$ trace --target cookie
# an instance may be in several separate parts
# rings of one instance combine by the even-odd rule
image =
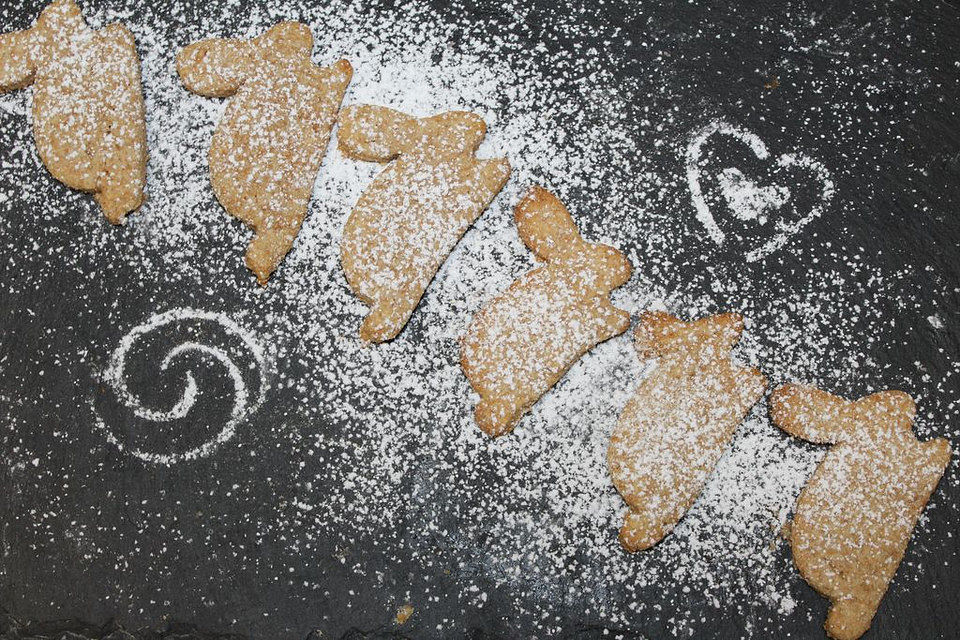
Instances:
[[[33,85],[32,119],[34,136],[39,156],[54,178],[72,188],[91,193],[111,223],[122,224],[127,214],[143,204],[147,157],[145,113],[139,60],[132,33],[121,24],[112,24],[96,32],[87,26],[74,0],[55,0],[42,11],[32,29],[0,35],[0,93]]]
[[[177,56],[177,70],[186,89],[209,98],[233,96],[215,130],[209,152],[211,182],[217,198],[227,212],[254,229],[244,261],[263,286],[292,246],[304,219],[315,182],[345,90],[352,77],[352,66],[344,59],[327,68],[312,63],[313,38],[308,26],[294,22],[282,22],[251,40],[213,38],[187,45]]]
[[[656,544],[670,532],[695,501],[744,417],[762,396],[766,388],[765,378],[758,370],[736,365],[731,359],[731,350],[739,340],[743,329],[742,317],[732,313],[709,316],[688,323],[664,312],[644,312],[634,332],[635,345],[641,359],[657,359],[656,368],[640,384],[620,415],[608,448],[608,465],[614,485],[629,506],[619,536],[622,547],[630,552],[646,549]]]
[[[515,208],[515,220],[520,237],[529,249],[546,264],[524,275],[476,314],[461,342],[461,365],[473,388],[481,397],[475,411],[477,425],[493,438],[511,431],[520,418],[547,391],[593,346],[625,331],[630,325],[630,314],[613,306],[609,298],[611,291],[628,281],[632,267],[624,255],[613,247],[584,241],[564,204],[547,190],[534,186]]]
[[[911,430],[916,408],[910,395],[899,391],[882,391],[851,402],[815,388],[789,384],[775,389],[770,400],[770,415],[777,426],[788,433],[809,442],[832,445],[799,496],[789,534],[794,561],[804,580],[832,602],[825,625],[828,635],[837,640],[854,640],[866,632],[903,556],[915,525],[947,465],[952,451],[944,438],[919,443]]]
[[[371,308],[359,331],[364,341],[381,342],[394,338],[403,329],[435,274],[464,233],[482,213],[507,181],[511,169],[506,159],[480,160],[474,154],[486,134],[485,122],[474,113],[453,111],[418,119],[382,106],[359,105],[346,108],[340,119],[339,147],[348,158],[389,164],[363,192],[346,222],[341,243],[341,262],[351,290]]]

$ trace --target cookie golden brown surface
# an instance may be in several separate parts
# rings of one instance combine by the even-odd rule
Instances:
[[[290,250],[305,217],[316,177],[346,88],[353,74],[349,61],[341,60],[329,67],[319,67],[311,61],[313,38],[307,25],[283,21],[252,40],[214,38],[187,45],[177,57],[177,70],[184,85],[189,91],[211,97],[233,96],[215,130],[209,152],[211,181],[215,194],[226,211],[251,227],[254,233],[246,253],[246,264],[263,286]]]
[[[543,188],[533,187],[515,208],[515,220],[521,239],[536,256],[547,264],[524,275],[476,314],[462,340],[461,365],[469,381],[481,398],[475,410],[477,425],[493,437],[508,433],[525,412],[566,373],[569,368],[595,345],[625,331],[630,323],[629,313],[613,306],[609,298],[611,291],[625,283],[631,275],[631,264],[621,252],[607,245],[589,243],[582,238],[568,211],[556,197]]]
[[[406,324],[434,276],[465,231],[470,227],[504,186],[511,171],[506,159],[482,160],[474,155],[485,135],[486,125],[479,116],[466,112],[447,112],[420,120],[385,107],[361,105],[346,108],[340,119],[339,146],[346,156],[359,160],[389,164],[364,191],[347,220],[341,244],[341,263],[352,291],[372,308],[361,326],[360,336],[365,341],[380,342],[394,338]]]
[[[838,640],[854,640],[866,632],[906,550],[913,528],[945,469],[951,454],[949,444],[944,438],[919,443],[911,430],[916,408],[910,395],[897,391],[882,391],[852,402],[812,387],[785,384],[771,394],[770,413],[777,427],[809,442],[832,445],[799,497],[789,535],[795,564],[806,581],[832,602],[825,625],[828,635]]]
[[[147,157],[145,115],[139,59],[132,34],[124,25],[112,24],[97,32],[86,26],[79,8],[73,0],[55,0],[43,10],[33,27],[27,30],[0,35],[0,91],[5,92],[33,85],[33,130],[39,156],[53,176],[70,187],[92,193],[109,221],[118,225],[144,201]]]
[[[737,365],[731,361],[731,350],[738,342],[743,329],[743,320],[739,315],[728,313],[685,322],[663,312],[644,312],[634,332],[636,347],[641,358],[655,358],[657,362],[654,370],[641,383],[621,414],[611,438],[608,450],[608,466],[615,486],[629,506],[619,537],[625,550],[632,552],[653,546],[669,533],[694,502],[732,438],[737,427],[765,391],[766,381],[758,370]]]

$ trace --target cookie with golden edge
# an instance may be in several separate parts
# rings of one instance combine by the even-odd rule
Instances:
[[[799,496],[789,534],[794,561],[803,578],[832,603],[824,626],[829,636],[838,640],[855,640],[869,629],[872,619],[902,559],[918,519],[947,466],[951,453],[948,441],[941,438],[920,443],[912,432],[916,404],[908,394],[898,391],[881,391],[852,402],[812,387],[789,384],[774,390],[770,400],[770,414],[777,427],[808,442],[832,445]]]
[[[511,168],[506,159],[480,160],[475,154],[486,133],[485,123],[476,113],[453,111],[419,119],[382,106],[358,105],[343,109],[338,135],[339,147],[346,156],[358,160],[389,164],[362,193],[345,224],[341,245],[341,262],[350,287],[371,308],[359,331],[363,341],[380,342],[394,338],[405,326],[432,279],[464,233],[482,213],[508,180]]]
[[[687,323],[665,312],[644,312],[634,332],[635,345],[641,359],[656,359],[656,367],[640,384],[620,415],[608,448],[608,465],[613,482],[629,507],[619,535],[623,548],[630,552],[646,549],[656,544],[668,534],[693,504],[743,419],[765,392],[766,380],[758,370],[737,365],[731,359],[731,351],[739,340],[743,329],[743,318],[733,313],[713,315]]]
[[[186,89],[206,97],[232,97],[214,133],[209,152],[210,179],[215,193],[225,210],[254,229],[244,262],[263,286],[290,250],[305,218],[311,194],[344,94],[353,72],[347,59],[325,68],[312,63],[313,37],[308,26],[294,22],[282,22],[250,40],[214,38],[196,42],[184,48],[177,57],[177,71]]]
[[[7,92],[33,85],[32,119],[34,136],[39,156],[54,178],[72,188],[91,193],[111,223],[119,224],[144,201],[147,157],[145,114],[139,58],[132,33],[124,25],[112,24],[96,32],[86,24],[74,0],[55,0],[43,10],[31,29],[0,35],[0,92]]]
[[[610,246],[585,242],[564,204],[546,189],[534,186],[515,208],[515,222],[522,241],[545,264],[521,277],[474,316],[461,344],[461,365],[473,388],[481,397],[475,411],[477,425],[489,435],[496,437],[511,431],[520,418],[590,349],[602,342],[625,331],[630,323],[629,313],[613,306],[609,294],[631,277],[631,264],[621,252]]]

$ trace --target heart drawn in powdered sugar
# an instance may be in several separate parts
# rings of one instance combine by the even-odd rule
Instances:
[[[745,258],[750,262],[761,259],[784,245],[796,233],[825,210],[832,199],[835,191],[830,172],[822,163],[803,153],[785,153],[773,159],[773,174],[779,174],[791,169],[803,170],[819,183],[819,192],[805,212],[798,210],[798,205],[789,187],[781,185],[761,186],[736,167],[727,167],[716,173],[708,173],[701,165],[704,144],[713,136],[721,135],[730,137],[741,142],[751,150],[757,159],[764,161],[771,159],[771,155],[763,141],[754,133],[722,121],[713,121],[691,133],[686,152],[686,177],[698,218],[714,241],[721,246],[729,235],[720,228],[704,194],[703,183],[706,177],[718,184],[719,192],[731,214],[732,219],[756,229],[769,228],[757,241],[746,241]]]

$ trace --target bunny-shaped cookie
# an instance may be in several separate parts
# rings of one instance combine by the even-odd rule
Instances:
[[[32,115],[34,136],[40,157],[53,176],[71,188],[93,193],[106,218],[113,224],[123,223],[127,214],[140,206],[144,199],[147,155],[144,101],[141,86],[140,63],[132,33],[124,25],[112,24],[97,32],[87,26],[74,0],[55,0],[42,11],[33,27],[27,30],[0,35],[0,93],[34,85]]]
[[[341,261],[350,287],[371,309],[359,330],[362,340],[380,342],[394,338],[404,327],[435,274],[465,232],[481,214],[507,181],[511,169],[506,159],[480,160],[474,155],[487,130],[482,118],[472,113],[455,111],[418,119],[385,107],[363,105],[347,107],[340,119],[339,148],[348,156],[358,160],[392,163],[376,177],[360,197],[345,226],[341,247]]]
[[[246,264],[263,286],[291,248],[305,217],[312,190],[352,69],[348,61],[340,60],[330,67],[319,67],[311,61],[314,40],[308,26],[294,22],[281,22],[252,40],[214,38],[187,45],[177,57],[178,73],[187,90],[209,97],[234,96],[217,126],[209,152],[210,178],[217,198],[227,212],[253,228],[254,234],[246,253]]]
[[[772,392],[769,411],[775,424],[786,432],[810,442],[833,445],[799,496],[789,536],[795,564],[806,581],[832,602],[824,628],[836,640],[854,640],[866,632],[906,550],[914,526],[948,464],[951,453],[949,443],[943,438],[920,443],[911,432],[916,407],[910,395],[899,391],[883,391],[851,402],[815,388],[797,385],[783,385]]]
[[[630,323],[629,313],[614,307],[609,298],[610,292],[628,281],[632,266],[621,252],[610,246],[585,242],[567,210],[554,195],[541,187],[533,187],[515,208],[515,220],[520,237],[536,256],[547,264],[522,276],[474,317],[462,341],[461,364],[468,379],[481,398],[475,412],[477,423],[482,430],[495,437],[509,432],[525,412],[566,373],[568,369],[593,346],[625,331]]]
[[[738,366],[731,361],[730,352],[738,341],[743,329],[743,320],[739,315],[730,313],[710,316],[687,323],[663,312],[644,312],[634,333],[636,347],[641,358],[658,358],[656,368],[640,385],[620,416],[608,449],[608,464],[614,484],[629,506],[619,537],[623,548],[631,552],[651,547],[667,535],[695,501],[710,474],[730,442],[737,427],[752,407],[763,395],[767,383],[757,369]]]

